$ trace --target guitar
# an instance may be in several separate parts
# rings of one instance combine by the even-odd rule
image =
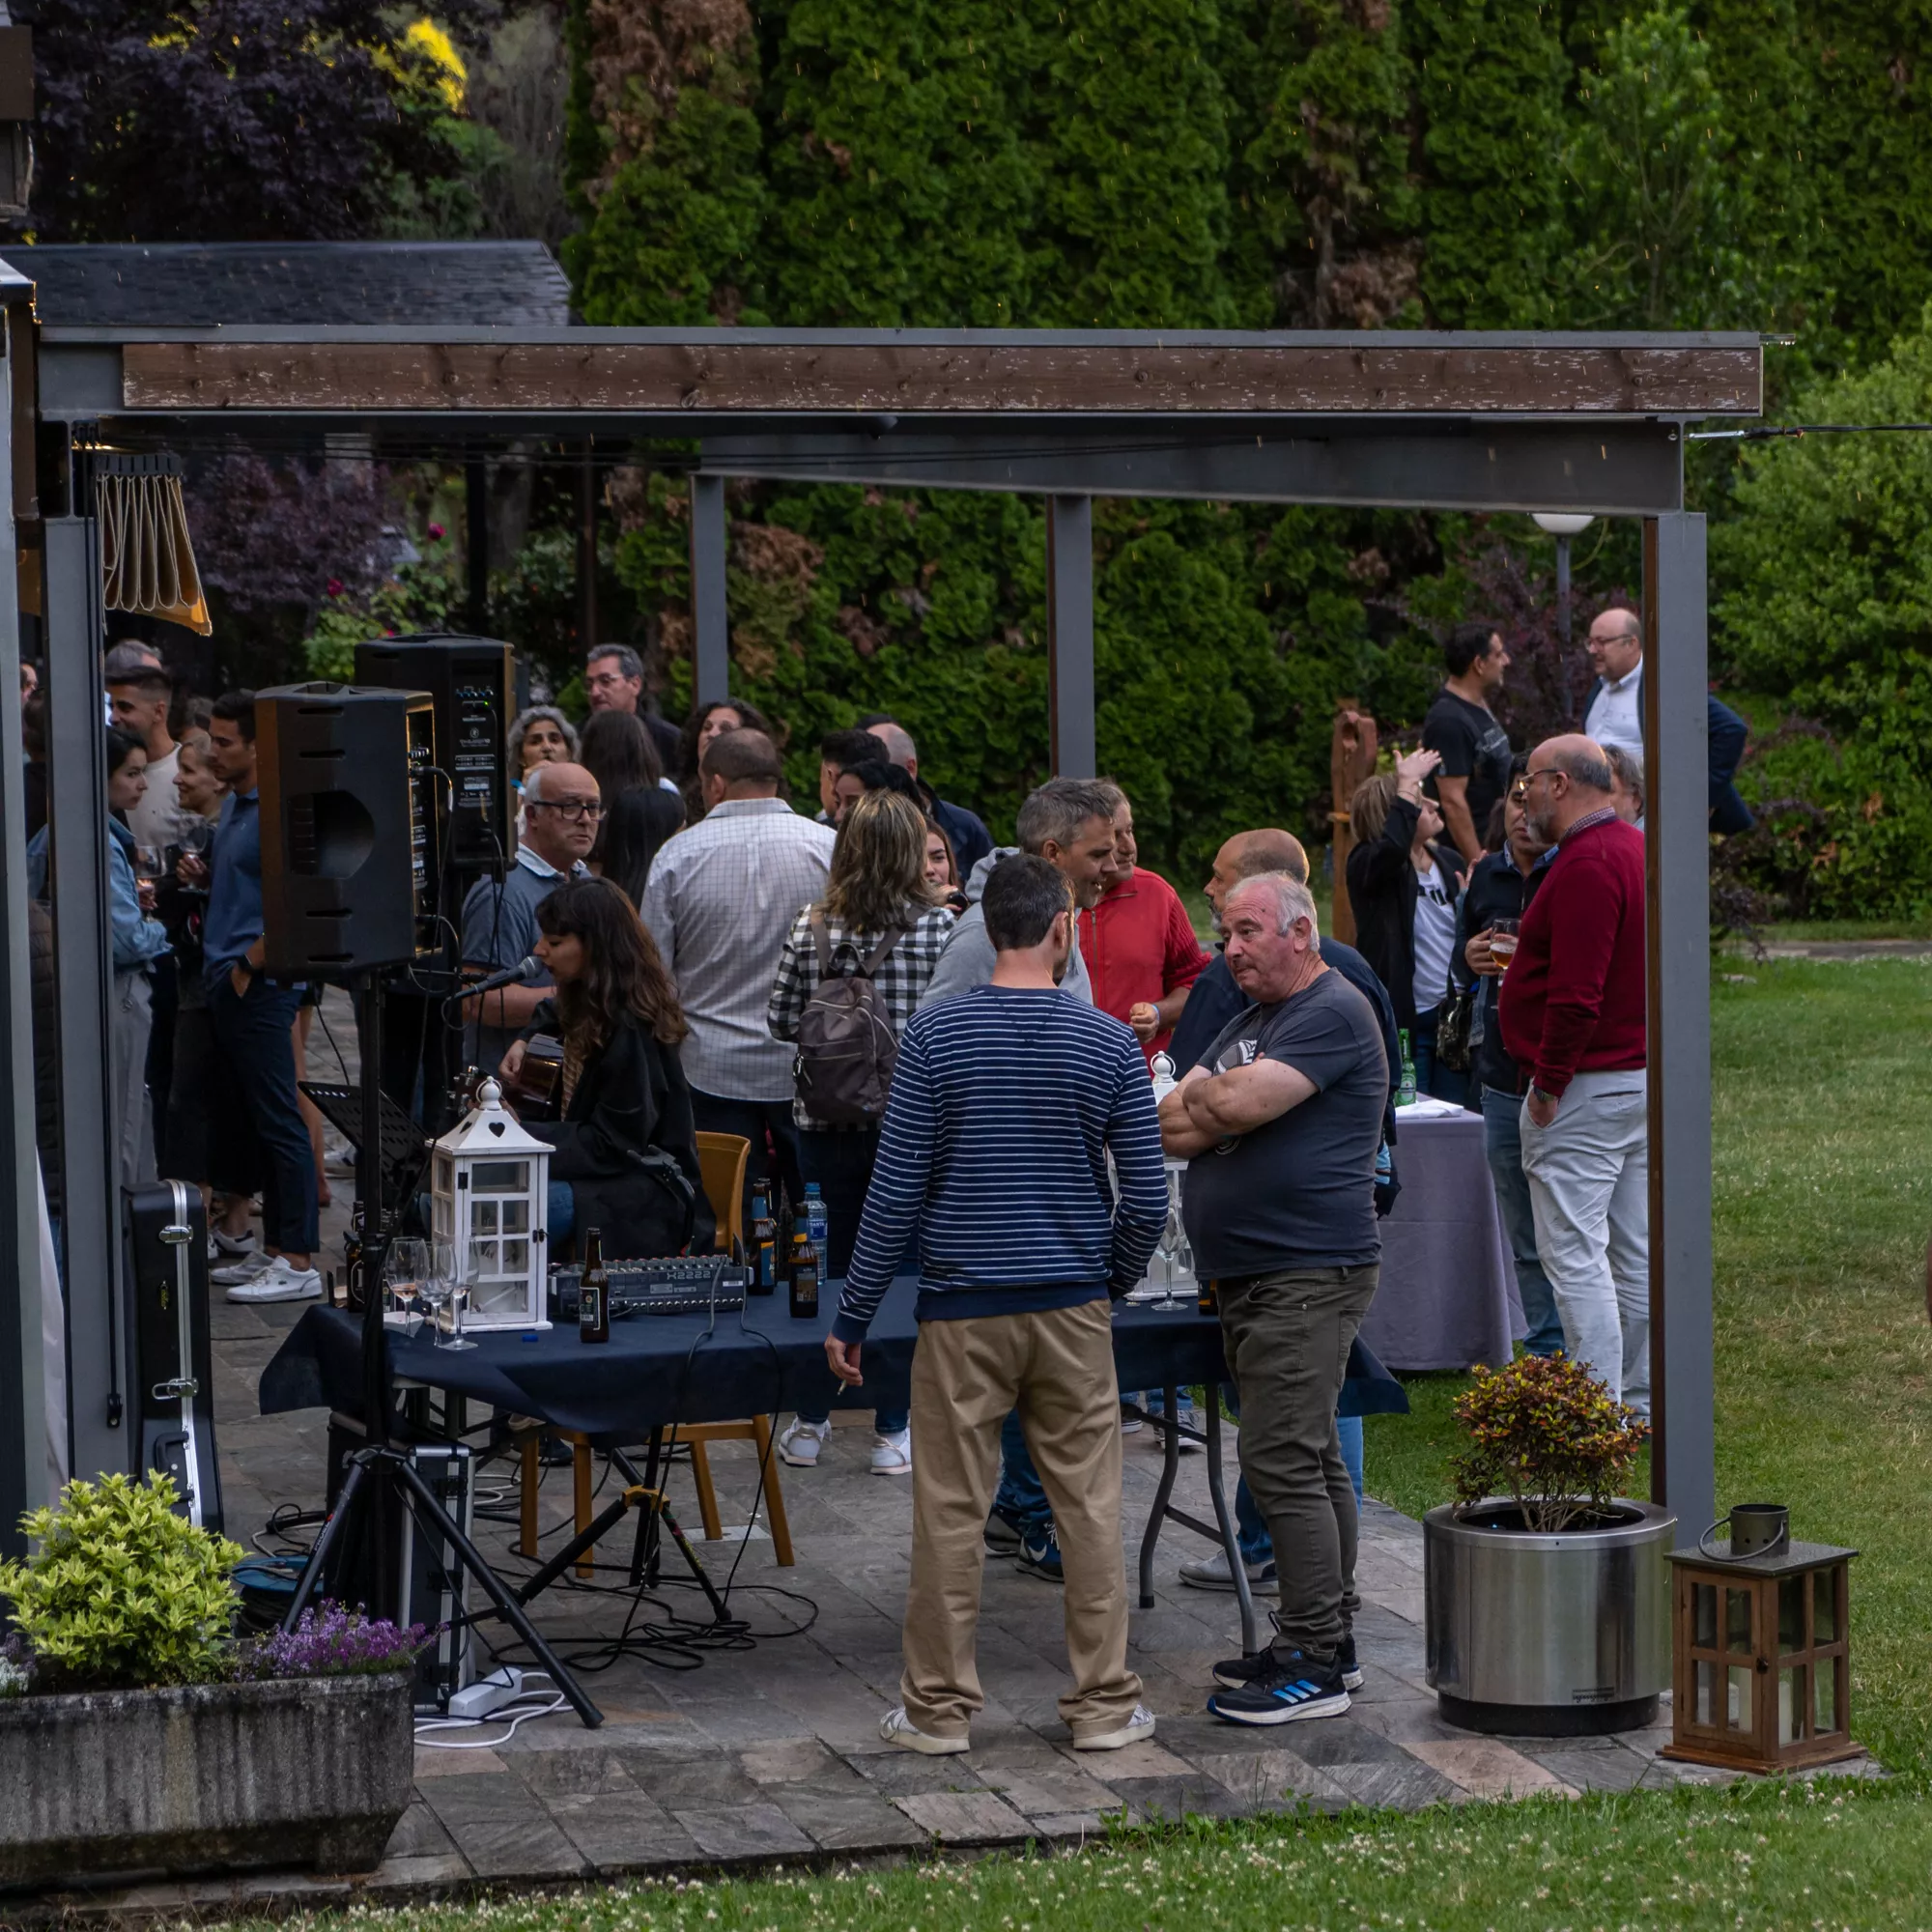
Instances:
[[[479,1089],[486,1078],[497,1080],[505,1101],[523,1122],[552,1122],[560,1118],[563,1061],[562,1043],[549,1035],[534,1035],[526,1044],[525,1052],[515,1074],[469,1069],[461,1083],[457,1110],[460,1116],[476,1106]]]

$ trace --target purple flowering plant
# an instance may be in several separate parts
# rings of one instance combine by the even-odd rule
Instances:
[[[372,1619],[336,1602],[326,1601],[318,1607],[305,1608],[294,1632],[275,1631],[260,1636],[238,1650],[236,1675],[243,1681],[382,1673],[408,1669],[435,1632],[419,1622],[403,1628],[386,1619]]]

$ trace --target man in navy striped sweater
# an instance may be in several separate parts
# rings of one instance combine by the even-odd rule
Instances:
[[[1075,1689],[1059,1702],[1076,1749],[1113,1749],[1151,1735],[1155,1724],[1126,1662],[1127,1602],[1122,1548],[1119,1400],[1111,1345],[1111,1302],[1142,1279],[1166,1216],[1160,1136],[1144,1061],[1132,1031],[1057,985],[1072,942],[1072,901],[1064,876],[1047,859],[1020,854],[993,869],[980,903],[996,957],[991,982],[917,1012],[904,1031],[860,1233],[826,1351],[835,1375],[857,1386],[866,1330],[915,1231],[920,1251],[919,1337],[912,1376],[914,1541],[903,1637],[902,1703],[880,1723],[886,1742],[933,1755],[968,1750],[970,1718],[984,1705],[974,1658],[986,1520],[993,1494],[1003,1422],[1015,1406],[1054,1513],[1065,1580],[1065,1626]],[[1109,1152],[1119,1180],[1118,1202],[1108,1184]]]

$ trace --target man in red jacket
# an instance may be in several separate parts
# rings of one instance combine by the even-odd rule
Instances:
[[[1518,948],[1502,981],[1500,1014],[1504,1045],[1529,1082],[1520,1129],[1540,1257],[1550,1282],[1571,1357],[1588,1366],[1615,1396],[1645,1416],[1650,1408],[1643,836],[1617,816],[1612,804],[1612,772],[1599,745],[1573,734],[1545,741],[1530,755],[1524,775],[1527,824],[1534,838],[1558,848],[1545,880],[1523,916]]]

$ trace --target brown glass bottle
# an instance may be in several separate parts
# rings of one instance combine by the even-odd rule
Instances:
[[[797,1217],[787,1266],[789,1312],[793,1320],[816,1320],[819,1312],[819,1288],[822,1271],[821,1258],[815,1244],[811,1241],[808,1217],[802,1212]]]
[[[602,1253],[601,1229],[592,1228],[587,1231],[584,1259],[579,1293],[580,1341],[583,1343],[607,1343],[610,1339],[610,1307],[609,1279]]]
[[[768,1182],[759,1179],[753,1185],[748,1291],[753,1295],[770,1295],[775,1292],[781,1268],[778,1224],[772,1213]]]

